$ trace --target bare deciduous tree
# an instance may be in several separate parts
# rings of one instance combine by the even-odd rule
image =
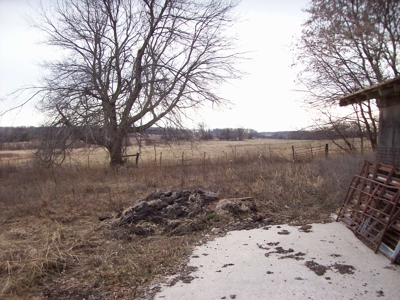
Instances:
[[[48,151],[55,153],[51,146],[64,148],[72,143],[66,141],[79,140],[104,147],[108,150],[112,167],[123,163],[124,140],[128,134],[139,134],[153,125],[161,126],[162,122],[173,128],[181,127],[188,110],[199,107],[206,102],[221,104],[227,102],[215,93],[215,88],[226,80],[237,77],[239,73],[233,65],[240,57],[234,47],[235,39],[228,35],[230,26],[235,20],[232,12],[238,3],[234,0],[62,0],[55,3],[48,9],[43,8],[40,12],[40,18],[35,19],[34,24],[46,34],[48,45],[59,47],[63,54],[62,59],[44,64],[48,71],[40,89],[41,107],[53,117],[49,125],[53,138],[60,137],[61,143],[51,143],[47,140],[39,152]],[[38,157],[44,157],[51,162],[52,157],[38,152]]]
[[[327,112],[330,119],[323,121],[333,126],[347,120],[358,123],[359,128],[365,129],[366,136],[374,149],[377,144],[377,129],[376,104],[373,99],[352,106],[353,110],[353,118],[335,116],[334,110],[338,105],[338,98],[345,95],[381,82],[399,75],[400,25],[400,0],[312,0],[310,6],[305,11],[309,13],[309,18],[303,25],[303,30],[301,38],[295,46],[296,56],[299,65],[303,65],[304,69],[297,76],[309,93],[306,104],[309,108]]]

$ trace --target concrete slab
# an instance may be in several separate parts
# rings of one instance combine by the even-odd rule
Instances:
[[[294,227],[286,225],[272,226],[267,230],[261,229],[235,231],[195,248],[188,265],[193,267],[195,271],[190,274],[189,280],[179,281],[173,286],[162,285],[162,291],[156,294],[155,299],[247,299],[375,299],[380,296],[389,299],[400,299],[400,266],[391,264],[381,253],[376,254],[359,240],[340,221],[326,224],[313,224],[309,232],[299,231],[300,227]]]

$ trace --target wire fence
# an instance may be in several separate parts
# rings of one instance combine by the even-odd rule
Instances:
[[[345,155],[350,153],[346,146],[330,143],[315,145],[310,142],[308,146],[303,145],[308,142],[298,143],[247,144],[237,143],[223,144],[223,142],[216,141],[212,145],[214,146],[203,151],[203,144],[197,147],[190,146],[189,144],[183,145],[174,145],[170,146],[160,145],[147,146],[144,148],[138,148],[134,146],[128,148],[124,156],[128,166],[143,167],[150,165],[155,166],[196,165],[217,163],[220,164],[261,160],[296,162],[305,162],[317,158],[326,158],[337,155]],[[108,153],[99,147],[87,147],[74,150],[66,159],[65,163],[71,165],[85,165],[88,167],[101,167],[109,164],[109,160]],[[19,164],[27,161],[28,157],[17,156],[18,151],[0,153],[0,164],[8,163]],[[372,152],[371,148],[364,147],[364,153]],[[32,156],[34,151],[25,150],[24,152]]]
[[[193,153],[193,151],[176,151],[172,154],[168,151],[155,151],[151,154],[147,153],[143,155],[137,154],[139,156],[133,155],[133,159],[129,158],[127,163],[137,165],[173,166],[176,165],[194,165],[218,163],[229,163],[249,161],[253,161],[258,159],[276,161],[301,162],[305,162],[317,158],[328,158],[333,156],[350,154],[350,152],[343,147],[338,147],[334,145],[325,144],[316,146],[300,147],[288,144],[284,147],[281,146],[278,148],[269,147],[259,148],[239,149],[233,145],[231,151],[206,151]],[[372,152],[370,148],[364,151]]]

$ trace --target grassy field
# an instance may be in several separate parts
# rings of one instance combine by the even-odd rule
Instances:
[[[97,218],[102,214],[116,215],[123,210],[139,202],[154,190],[193,190],[198,188],[218,192],[220,198],[253,197],[261,220],[256,226],[263,226],[263,222],[299,224],[327,221],[331,213],[337,211],[353,175],[358,173],[365,157],[336,155],[328,158],[318,158],[311,161],[294,163],[290,160],[291,142],[262,141],[215,142],[196,144],[182,144],[174,148],[158,146],[143,148],[138,168],[124,168],[113,170],[107,167],[107,153],[98,149],[77,150],[62,167],[50,169],[39,169],[28,161],[29,152],[1,153],[0,178],[0,299],[146,299],[152,297],[145,290],[157,278],[183,272],[183,264],[194,246],[214,236],[217,227],[222,234],[235,224],[247,221],[240,216],[219,217],[216,213],[204,215],[204,227],[198,231],[178,236],[159,234],[140,236],[132,233],[126,228],[112,228]],[[180,164],[183,152],[191,159]],[[137,148],[133,147],[129,151],[136,153]],[[158,162],[162,151],[161,167]],[[312,142],[304,142],[307,147]],[[179,162],[172,166],[172,161]]]
[[[323,147],[328,144],[331,153],[335,154],[340,150],[331,141],[312,141],[269,139],[260,139],[258,140],[232,141],[221,141],[181,142],[171,145],[163,143],[140,147],[134,141],[132,146],[127,147],[126,154],[129,155],[140,153],[139,165],[149,165],[168,166],[180,164],[193,164],[191,163],[230,161],[239,158],[262,156],[270,158],[275,158],[292,159],[292,145],[296,149],[309,149],[319,147]],[[106,166],[109,162],[109,157],[107,152],[104,148],[94,147],[75,148],[66,158],[64,165],[77,165],[93,167]],[[20,163],[24,164],[32,158],[35,150],[18,150],[14,151],[0,151],[0,162],[17,164]],[[127,158],[130,165],[135,164],[135,157]]]

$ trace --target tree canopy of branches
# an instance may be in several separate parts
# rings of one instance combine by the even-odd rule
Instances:
[[[64,148],[73,145],[73,141],[78,140],[105,147],[110,155],[110,164],[114,166],[123,164],[124,140],[128,134],[140,134],[152,126],[162,123],[175,128],[181,127],[189,109],[201,107],[206,102],[218,105],[229,101],[217,96],[216,89],[221,83],[240,75],[234,64],[241,58],[235,47],[235,38],[229,35],[229,28],[235,20],[233,10],[238,4],[236,0],[60,0],[40,10],[40,17],[34,20],[34,25],[47,35],[46,44],[58,47],[63,55],[61,59],[44,63],[48,72],[38,93],[42,109],[52,116],[50,127],[51,131],[39,152],[63,154],[53,147]],[[39,153],[38,157],[46,158],[46,164],[55,159],[54,155]],[[58,142],[49,142],[50,138],[58,139]]]
[[[352,111],[346,116],[340,116],[335,111],[338,104],[338,98],[345,95],[381,82],[399,75],[400,54],[400,1],[396,0],[312,0],[309,7],[305,11],[309,14],[309,18],[303,25],[302,35],[296,47],[297,51],[296,56],[299,66],[304,66],[298,75],[299,81],[305,86],[309,96],[305,102],[310,109],[318,111],[317,127],[324,127],[330,124],[334,130],[339,130],[338,124],[351,123],[357,125],[359,137],[366,137],[370,142],[373,149],[377,146],[377,129],[376,102],[372,100],[352,105]]]

